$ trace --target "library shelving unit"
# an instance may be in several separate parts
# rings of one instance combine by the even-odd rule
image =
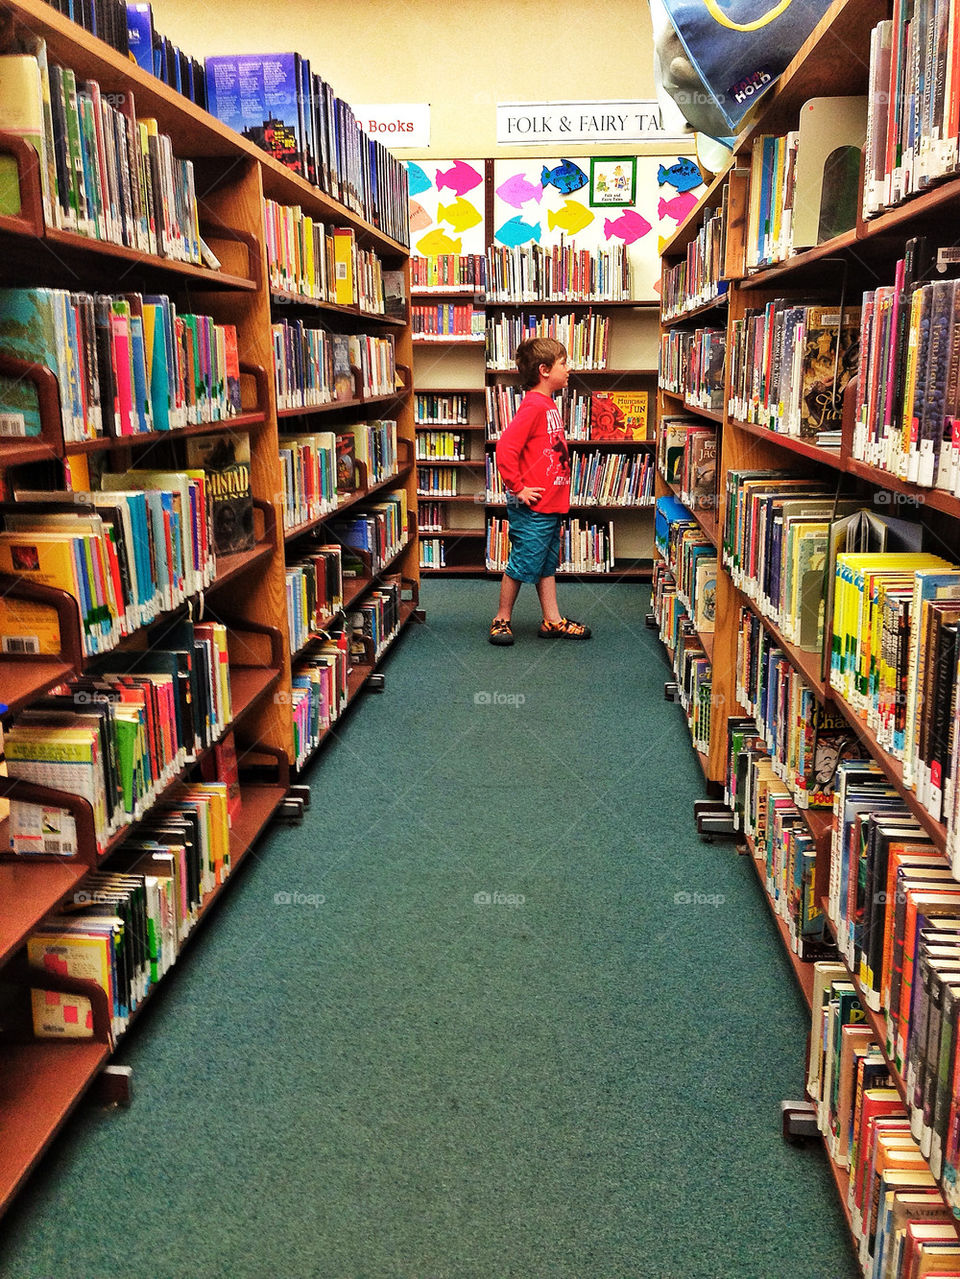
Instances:
[[[499,369],[486,365],[487,351],[482,341],[415,341],[414,384],[418,403],[432,396],[466,396],[466,422],[417,422],[422,437],[437,429],[464,433],[467,456],[460,462],[456,496],[419,491],[421,506],[436,502],[442,511],[442,527],[422,525],[421,540],[443,548],[445,564],[422,562],[423,574],[499,576],[499,571],[486,567],[486,532],[490,517],[505,514],[505,504],[487,489],[487,468],[495,447],[487,420],[486,389],[501,383],[517,385],[516,369]],[[610,354],[606,368],[573,370],[570,379],[570,391],[645,390],[648,395],[649,415],[648,442],[620,444],[583,440],[569,440],[571,450],[634,452],[652,449],[655,424],[656,354],[655,305],[628,301],[512,302],[486,300],[486,294],[472,294],[469,299],[486,311],[488,326],[494,316],[522,311],[527,314],[600,314],[610,317]],[[613,523],[616,560],[613,572],[588,575],[609,580],[649,580],[652,557],[651,501],[638,506],[572,506],[570,514]],[[464,293],[431,289],[413,293],[414,301],[464,299]],[[422,457],[423,464],[450,465],[449,459]],[[562,573],[557,576],[589,576]]]
[[[295,206],[327,224],[353,228],[358,244],[377,253],[386,267],[405,271],[409,296],[408,248],[289,170],[41,0],[4,0],[0,17],[45,40],[49,58],[112,93],[134,94],[138,118],[154,117],[177,157],[193,160],[202,235],[222,263],[216,270],[153,256],[44,225],[36,152],[13,135],[0,133],[0,151],[16,158],[22,197],[20,215],[0,217],[3,284],[165,293],[185,308],[237,326],[243,410],[236,416],[197,428],[65,444],[56,381],[41,365],[17,366],[0,355],[0,371],[21,373],[37,383],[42,425],[40,437],[0,441],[0,483],[7,498],[16,486],[86,489],[95,467],[121,472],[132,466],[184,469],[183,436],[241,432],[249,437],[255,544],[251,550],[219,557],[213,585],[121,643],[130,648],[145,648],[158,627],[183,615],[225,622],[228,631],[233,720],[223,731],[235,733],[242,803],[230,829],[230,870],[235,870],[288,797],[294,744],[284,547],[307,530],[284,530],[282,487],[278,456],[280,423],[273,373],[272,310],[278,303],[294,308],[307,300],[271,296],[265,244],[264,198]],[[0,1013],[0,1208],[3,1212],[88,1088],[94,1083],[112,1053],[106,1004],[94,983],[44,977],[47,987],[84,994],[93,1002],[93,1040],[35,1041],[5,1001]],[[73,858],[0,859],[0,980],[24,998],[30,982],[22,947],[33,929],[69,896],[92,867],[109,869],[111,853],[123,844],[132,827],[122,828],[98,854],[90,805],[73,795],[0,776],[0,797],[49,802],[70,812],[76,821],[78,852]],[[408,494],[411,527],[403,547],[388,568],[405,582],[401,627],[415,614],[418,583],[410,324],[349,308],[314,304],[322,323],[337,331],[392,334],[404,385],[394,395],[333,405],[318,421],[349,422],[368,411],[397,418],[401,460],[398,473],[383,484],[351,493],[346,507],[402,485]],[[37,600],[58,610],[61,652],[52,656],[0,655],[0,710],[6,722],[62,680],[95,667],[83,657],[79,605],[66,593],[13,578],[0,582],[4,594]],[[386,648],[354,666],[348,695],[357,696]],[[374,572],[351,583],[346,606],[355,605],[379,580]],[[222,894],[222,885],[204,898],[199,917],[204,920]],[[194,762],[170,784],[194,777]],[[0,847],[7,848],[5,823],[0,829]]]
[[[734,325],[750,309],[761,308],[775,299],[825,299],[833,306],[858,306],[863,292],[894,281],[894,267],[911,236],[927,235],[934,244],[954,244],[960,181],[955,177],[934,182],[925,191],[866,221],[859,214],[853,229],[772,265],[746,271],[745,252],[751,192],[751,145],[758,134],[780,135],[796,127],[803,105],[814,96],[867,94],[871,29],[889,16],[886,6],[873,0],[835,0],[777,84],[761,103],[759,116],[737,140],[730,167],[718,177],[663,251],[665,269],[682,259],[707,210],[727,201],[727,240],[723,274],[729,288],[720,308],[714,302],[661,325],[662,334],[677,325],[726,325],[729,353]],[[909,502],[942,556],[960,564],[960,501],[950,493],[905,481],[853,457],[855,381],[845,391],[840,445],[832,449],[739,420],[730,415],[729,359],[722,412],[708,417],[718,422],[717,513],[690,512],[715,543],[726,518],[726,477],[732,469],[780,470],[825,482],[827,487],[904,516]],[[739,609],[749,608],[825,708],[842,715],[857,736],[865,758],[871,758],[939,852],[947,850],[947,826],[933,816],[905,781],[901,762],[886,750],[870,727],[822,673],[821,656],[793,645],[748,595],[737,589],[721,558],[717,573],[716,631],[711,643],[714,707],[709,757],[702,761],[707,778],[719,787],[725,777],[727,717],[745,713],[737,701],[735,676]],[[836,818],[830,810],[801,810],[816,846],[815,899],[823,904],[831,934],[837,936],[838,921],[828,918],[832,835]],[[812,965],[799,960],[788,928],[766,892],[773,918],[808,1006],[812,999]],[[865,1012],[902,1100],[907,1103],[907,1083],[888,1050],[883,1015]],[[708,415],[677,398],[660,393],[660,414]],[[835,1164],[827,1153],[848,1222],[848,1172]],[[762,887],[766,880],[764,852],[745,840]],[[658,474],[658,496],[672,489]],[[862,994],[858,973],[848,973],[855,989]]]

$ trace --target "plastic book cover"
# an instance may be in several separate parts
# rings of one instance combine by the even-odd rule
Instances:
[[[254,545],[253,508],[250,474],[250,448],[247,434],[226,434],[192,437],[187,442],[188,466],[205,470],[208,478],[207,486],[212,508],[214,540],[216,555],[225,555],[251,549]]]
[[[205,60],[208,110],[223,122],[295,172],[304,174],[304,153],[302,123],[300,55],[295,53],[214,56]]]
[[[590,416],[590,439],[600,441],[610,440],[643,441],[647,439],[648,421],[648,396],[646,391],[613,391],[609,392],[596,392],[591,395]]]

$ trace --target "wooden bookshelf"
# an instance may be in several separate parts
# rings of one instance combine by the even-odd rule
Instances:
[[[286,799],[295,758],[285,573],[288,542],[393,487],[406,492],[411,526],[402,547],[384,569],[399,573],[409,589],[391,645],[415,615],[419,578],[411,375],[413,355],[409,321],[351,306],[341,306],[271,289],[265,241],[264,198],[296,207],[326,224],[353,228],[359,246],[374,250],[387,268],[403,271],[409,298],[409,248],[297,175],[41,0],[0,0],[1,11],[46,41],[49,58],[110,92],[133,92],[138,119],[153,117],[172,143],[175,157],[193,161],[201,234],[223,264],[219,271],[45,226],[35,152],[1,133],[0,147],[15,155],[21,176],[23,214],[0,218],[0,234],[8,247],[1,272],[5,286],[39,285],[97,292],[137,291],[168,294],[178,307],[236,326],[241,360],[242,411],[233,417],[182,429],[64,443],[55,378],[42,365],[27,365],[23,374],[38,383],[43,433],[37,438],[0,440],[0,481],[8,492],[24,468],[42,463],[61,479],[46,486],[85,488],[96,467],[119,471],[137,464],[183,470],[186,437],[240,432],[249,438],[255,538],[251,549],[218,557],[212,585],[121,642],[121,648],[142,648],[166,623],[189,615],[221,621],[228,627],[232,720],[155,798],[157,804],[200,766],[229,732],[236,736],[241,802],[230,829],[230,873],[199,907],[203,923]],[[5,1025],[0,1047],[0,1212],[4,1211],[112,1054],[99,1011],[95,1011],[95,1039],[75,1042],[29,1041],[29,974],[24,968],[24,944],[37,925],[75,892],[90,866],[110,867],[110,852],[123,846],[136,824],[121,827],[98,855],[90,806],[71,794],[62,803],[77,817],[80,851],[75,858],[0,859],[0,978],[23,988],[26,1034]],[[283,535],[283,500],[278,472],[281,421],[304,418],[306,432],[317,413],[327,430],[386,414],[396,419],[401,464],[395,476],[345,497],[334,513]],[[278,410],[271,329],[275,307],[297,308],[329,329],[387,337],[394,344],[399,382],[391,395],[360,395],[317,408]],[[0,655],[0,713],[7,723],[40,696],[73,675],[96,670],[95,660],[82,657],[78,605],[63,593],[44,588],[60,617],[61,653],[50,655]],[[0,794],[54,803],[62,794],[2,777]],[[357,666],[354,697],[391,648],[388,643],[374,663]],[[352,596],[352,603],[377,583],[374,575]],[[0,371],[10,373],[10,356],[0,354]],[[0,823],[0,847],[7,848],[6,827]]]
[[[696,236],[705,209],[726,208],[726,243],[721,270],[728,287],[723,308],[695,306],[662,322],[662,330],[726,323],[729,352],[736,322],[778,298],[858,306],[864,291],[894,282],[894,266],[910,236],[929,235],[934,245],[954,243],[954,217],[960,177],[937,178],[929,188],[866,221],[860,216],[852,228],[784,260],[746,272],[744,268],[750,200],[751,145],[760,134],[781,135],[796,128],[802,106],[812,97],[866,94],[872,29],[889,15],[881,0],[835,0],[736,142],[730,168],[719,177],[663,251],[667,267],[681,260]],[[723,412],[710,415],[675,396],[661,392],[661,413],[686,411],[718,421],[718,527],[725,528],[726,476],[733,470],[779,470],[823,480],[829,491],[858,496],[866,507],[873,502],[895,516],[918,518],[932,535],[924,543],[950,560],[960,561],[960,497],[909,482],[852,456],[854,396],[847,396],[840,447],[826,447],[740,420],[729,411],[732,388],[728,357]],[[940,853],[945,851],[948,832],[905,783],[902,763],[883,746],[862,715],[823,677],[822,653],[803,650],[789,642],[761,605],[737,588],[721,557],[718,574],[713,663],[714,691],[725,699],[712,727],[710,761],[713,777],[720,779],[726,764],[726,718],[743,715],[731,672],[736,668],[738,619],[742,607],[749,608],[821,705],[841,714],[857,737],[865,758],[870,758]],[[799,809],[816,844],[815,895],[829,915],[828,889],[831,873],[832,813]],[[748,838],[747,849],[796,978],[809,1007],[814,969],[794,954],[789,927],[766,892],[765,862]],[[869,1010],[862,997],[866,1017],[902,1098],[906,1101],[906,1084],[888,1050],[885,1014]],[[848,1224],[853,1223],[847,1203],[849,1175],[829,1157],[829,1164]],[[659,476],[657,493],[676,491]],[[864,995],[856,974],[850,974],[857,992]],[[797,1043],[797,1061],[803,1061],[803,1045]],[[835,937],[836,923],[827,919]]]

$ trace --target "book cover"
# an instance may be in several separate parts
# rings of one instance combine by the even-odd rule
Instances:
[[[590,410],[590,439],[595,440],[626,440],[643,441],[647,439],[648,421],[648,394],[643,391],[613,391],[609,392],[596,392],[591,395]]]
[[[203,470],[206,474],[211,506],[215,550],[217,555],[225,555],[251,549],[254,545],[253,506],[250,476],[250,454],[249,437],[242,433],[225,435],[190,437],[187,441],[187,458],[189,467]]]
[[[842,413],[842,391],[856,370],[859,358],[859,334],[860,308],[844,309],[842,329],[838,310],[824,307],[809,307],[807,311],[801,381],[800,437],[815,441],[819,432],[840,428]]]
[[[211,113],[294,172],[304,175],[304,157],[301,72],[301,55],[294,53],[215,56],[205,59],[207,103]]]
[[[351,434],[338,434],[336,438],[337,492],[352,492],[357,486],[355,443],[355,437]]]

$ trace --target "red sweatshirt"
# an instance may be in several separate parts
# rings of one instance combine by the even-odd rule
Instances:
[[[564,514],[569,511],[570,461],[561,414],[551,397],[536,391],[528,391],[517,412],[497,443],[496,454],[497,464],[507,490],[515,494],[525,487],[543,488],[543,497],[530,508],[539,512]]]

